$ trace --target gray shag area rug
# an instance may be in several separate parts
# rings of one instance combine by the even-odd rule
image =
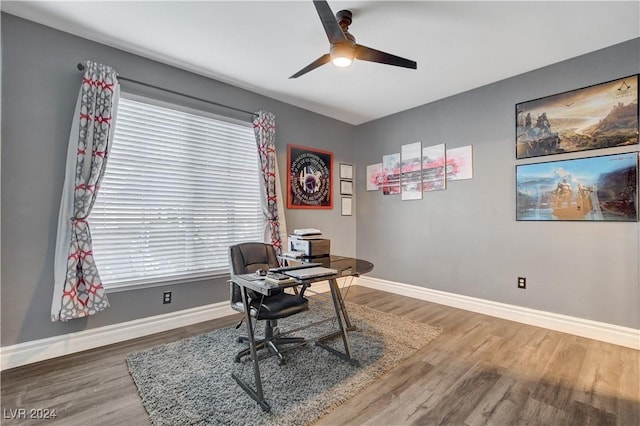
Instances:
[[[266,401],[271,405],[271,412],[265,413],[237,384],[230,374],[234,372],[253,385],[253,370],[250,362],[235,363],[233,356],[247,344],[237,342],[237,337],[246,334],[246,327],[221,329],[129,355],[127,359],[129,370],[152,422],[157,425],[306,425],[315,421],[367,387],[416,351],[438,336],[441,329],[398,316],[347,302],[348,313],[357,330],[349,333],[353,357],[359,361],[360,366],[353,366],[316,345],[307,345],[285,352],[286,365],[280,366],[274,356],[259,361]],[[315,301],[309,311],[278,321],[282,331],[334,316],[333,308]],[[328,321],[321,325],[295,333],[296,336],[316,336],[337,329],[337,321]],[[338,337],[329,342],[329,346],[342,350],[342,339]],[[256,332],[260,336],[264,323],[259,321]]]

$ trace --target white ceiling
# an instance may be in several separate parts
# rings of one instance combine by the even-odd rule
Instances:
[[[419,69],[413,70],[359,61],[344,70],[328,64],[294,80],[288,77],[328,51],[328,41],[311,0],[291,1],[106,1],[45,1],[1,1],[3,11],[71,33],[216,79],[352,124],[358,124],[408,109],[640,36],[640,4],[639,0],[618,2],[570,1],[500,1],[496,2],[474,1],[328,1],[333,12],[348,8],[354,15],[350,31],[360,44],[417,61]]]

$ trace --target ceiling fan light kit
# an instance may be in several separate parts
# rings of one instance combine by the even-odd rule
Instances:
[[[330,44],[329,54],[325,54],[289,78],[297,78],[331,61],[336,67],[349,67],[355,59],[413,69],[417,69],[417,62],[360,45],[355,42],[355,37],[348,32],[348,28],[352,21],[352,13],[348,10],[341,10],[334,16],[326,0],[314,0],[313,2],[321,21]]]
[[[336,44],[330,47],[330,57],[333,64],[338,67],[347,67],[351,65],[354,59],[354,47],[346,44]]]

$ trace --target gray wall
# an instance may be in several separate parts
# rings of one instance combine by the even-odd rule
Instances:
[[[640,273],[639,269],[640,231],[638,223],[531,223],[515,221],[515,164],[514,140],[515,103],[640,72],[640,40],[635,40],[353,128],[349,125],[259,95],[26,21],[10,15],[2,14],[2,121],[1,302],[2,346],[44,338],[226,300],[228,291],[224,278],[172,286],[174,301],[171,305],[161,305],[162,287],[110,294],[111,308],[90,318],[55,324],[49,318],[53,278],[53,251],[69,127],[81,78],[74,65],[86,58],[114,66],[121,75],[251,111],[266,109],[277,115],[280,172],[286,171],[286,144],[299,144],[334,151],[334,163],[354,163],[357,174],[355,217],[340,216],[338,178],[334,184],[335,206],[331,211],[287,210],[286,217],[289,229],[312,226],[320,228],[332,241],[333,253],[358,256],[375,262],[373,277],[625,326],[639,328]],[[381,162],[382,155],[399,152],[401,144],[422,141],[425,146],[444,142],[450,147],[474,145],[474,180],[453,182],[446,191],[425,194],[424,200],[403,202],[398,197],[365,191],[365,165]],[[528,290],[516,289],[516,276],[528,277]],[[584,155],[629,151],[619,148]],[[123,84],[124,91],[135,89]]]
[[[639,223],[515,222],[515,165],[538,161],[515,159],[515,104],[521,102],[626,76],[640,72],[640,38],[624,43],[359,126],[356,132],[356,154],[358,171],[363,172],[368,164],[380,163],[383,155],[399,152],[402,144],[422,141],[424,147],[445,142],[449,148],[474,145],[474,179],[451,182],[445,191],[427,193],[420,201],[401,201],[399,196],[384,196],[380,191],[366,192],[364,173],[358,173],[357,255],[375,263],[374,277],[468,296],[640,329],[640,271],[639,266],[640,230]],[[639,150],[635,146],[540,158],[534,160],[545,161]],[[527,276],[527,290],[516,289],[517,276]]]
[[[282,173],[286,172],[286,144],[298,144],[333,151],[335,163],[354,163],[354,126],[309,112],[269,98],[61,32],[6,14],[2,14],[2,177],[1,305],[2,347],[19,343],[222,301],[229,298],[226,278],[109,294],[111,308],[90,318],[61,323],[51,323],[50,314],[53,280],[53,258],[59,204],[64,175],[65,159],[72,116],[80,84],[81,74],[76,68],[77,63],[87,59],[111,65],[124,76],[250,111],[267,110],[276,114],[278,162]],[[333,252],[345,255],[355,255],[355,217],[340,216],[339,202],[334,209],[325,211],[291,210],[286,213],[288,229],[313,226],[322,229],[331,240]],[[161,293],[168,288],[173,291],[173,304],[161,305]],[[334,194],[339,194],[338,179],[334,179]],[[139,90],[123,83],[123,90]],[[190,104],[183,98],[173,98],[177,102]]]

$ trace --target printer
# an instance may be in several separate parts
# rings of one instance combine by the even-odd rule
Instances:
[[[312,236],[301,236],[293,234],[289,236],[289,250],[293,252],[297,252],[301,253],[303,257],[313,258],[329,256],[330,252],[330,240],[322,238],[316,235]]]

